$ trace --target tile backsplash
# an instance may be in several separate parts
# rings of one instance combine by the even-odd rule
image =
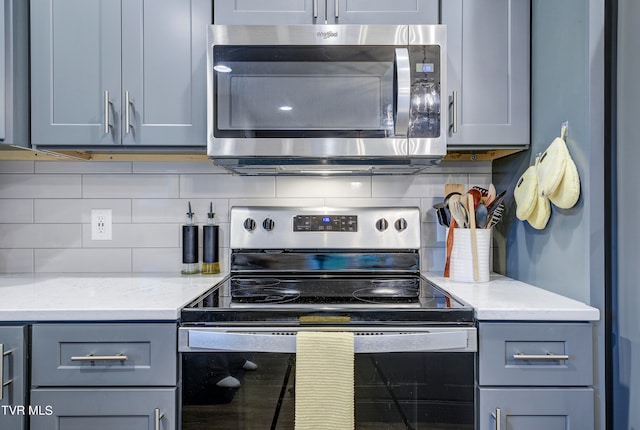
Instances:
[[[437,224],[432,205],[443,198],[444,184],[448,182],[487,186],[491,180],[491,162],[445,163],[422,174],[410,176],[296,177],[247,177],[231,175],[209,163],[42,161],[0,161],[0,273],[125,272],[179,272],[182,266],[180,228],[186,219],[187,205],[190,201],[198,224],[204,224],[210,201],[214,204],[215,220],[221,226],[222,268],[228,269],[228,228],[230,207],[238,205],[314,206],[419,206],[422,213],[422,268],[428,270],[442,270],[444,263],[444,229]],[[109,241],[91,241],[90,220],[91,209],[113,209],[113,239]]]

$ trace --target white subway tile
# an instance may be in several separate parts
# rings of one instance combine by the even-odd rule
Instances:
[[[34,218],[34,203],[32,199],[2,199],[0,202],[0,223],[32,223]]]
[[[212,162],[203,162],[133,162],[133,173],[163,173],[186,174],[230,174],[223,168],[214,166]]]
[[[327,198],[325,201],[325,205],[329,207],[397,207],[401,206],[410,207],[420,207],[420,198]]]
[[[438,203],[443,203],[443,197],[429,197],[421,199],[422,217],[421,216],[422,222],[431,222],[438,223],[436,211],[433,206]]]
[[[43,161],[35,163],[35,173],[84,173],[107,174],[111,173],[116,174],[123,174],[132,173],[131,162],[110,162],[82,161]]]
[[[362,176],[346,177],[306,177],[278,177],[276,181],[277,193],[277,198],[293,198],[298,197],[302,198],[317,197],[339,197],[360,198],[371,197],[371,178]]]
[[[325,205],[325,200],[322,198],[276,198],[266,198],[262,199],[258,198],[254,199],[229,199],[229,209],[234,206],[254,206],[295,207],[316,207]]]
[[[108,273],[119,272],[131,272],[132,264],[131,249],[35,249],[35,273],[67,273],[71,272],[86,273],[97,273],[104,272]]]
[[[176,175],[115,175],[91,174],[82,176],[83,183],[82,190],[82,198],[177,198],[179,189],[179,177]]]
[[[112,223],[126,223],[131,222],[131,201],[127,199],[39,199],[34,201],[35,207],[35,223],[91,223],[91,209],[112,209]]]
[[[421,224],[421,243],[423,247],[443,247],[445,244],[443,232],[444,232],[445,228],[440,226],[436,223],[429,222]]]
[[[275,197],[275,179],[272,177],[236,176],[227,174],[219,174],[215,175],[180,175],[180,198],[199,198],[203,199],[220,198],[271,198]]]
[[[81,246],[81,224],[0,224],[0,248],[73,248]]]
[[[152,248],[177,247],[180,243],[181,228],[179,224],[113,224],[112,229],[112,240],[91,240],[91,228],[90,224],[82,224],[82,243],[84,248]]]
[[[34,161],[0,161],[0,174],[11,173],[26,173],[30,174],[34,172]]]
[[[420,174],[459,174],[482,173],[491,173],[492,169],[492,161],[444,161],[437,167],[431,168],[423,170]]]
[[[424,175],[406,176],[394,176],[374,177],[372,183],[372,196],[378,198],[396,198],[419,197],[430,197],[441,196],[444,192],[445,175]],[[464,177],[465,185],[467,180],[466,175],[461,175]]]
[[[442,273],[444,269],[445,261],[445,248],[435,248],[423,247],[421,250],[421,270],[423,271],[438,272]]]
[[[33,273],[34,269],[34,256],[33,258],[34,251],[31,249],[0,249],[0,273]]]
[[[194,222],[199,223],[206,223],[207,221],[210,203],[213,203],[214,221],[216,224],[222,222],[228,222],[228,199],[134,199],[132,202],[132,222],[137,223],[162,223],[173,222],[184,223],[186,220],[186,214],[188,210],[188,204],[190,201],[194,217]]]
[[[144,272],[167,272],[180,273],[182,268],[182,252],[180,248],[138,248],[132,250],[132,271],[137,273]]]
[[[482,187],[487,189],[492,180],[491,172],[484,174],[469,174],[469,187],[478,186]],[[499,192],[502,190],[498,191]]]
[[[0,199],[5,198],[77,198],[81,197],[81,175],[49,174],[36,175],[30,174],[0,174]]]

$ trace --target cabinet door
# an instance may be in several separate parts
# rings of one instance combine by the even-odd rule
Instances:
[[[164,389],[35,389],[31,391],[31,405],[34,411],[30,417],[30,430],[36,430],[124,429],[131,430],[172,430],[176,428],[176,404],[177,400],[175,387]]]
[[[439,18],[439,0],[326,0],[328,13],[331,22],[342,24],[394,24],[398,25],[407,24],[438,24]]]
[[[5,140],[6,128],[6,94],[5,92],[7,83],[5,75],[5,67],[1,67],[0,68],[0,141]],[[0,58],[2,61],[3,66],[7,63],[7,57],[5,49],[5,33],[10,28],[5,21],[5,2],[0,0],[0,22],[1,26],[0,31]]]
[[[522,147],[529,145],[530,55],[530,2],[521,0],[448,0],[442,3],[442,22],[447,25],[448,43],[448,87],[451,97],[457,101],[451,105],[449,113],[450,129],[447,145],[462,148]]]
[[[120,0],[31,0],[31,47],[32,145],[89,145],[96,144],[107,145],[120,144],[120,115],[121,28],[121,11]]]
[[[26,340],[26,326],[16,326],[14,327],[0,327],[0,359],[3,363],[0,367],[0,388],[1,392],[0,401],[0,429],[9,429],[20,430],[25,428],[25,411],[18,409],[27,407],[25,382],[26,378],[26,354],[25,350]]]
[[[122,111],[122,141],[124,145],[183,146],[206,146],[206,29],[211,23],[211,2],[207,0],[124,0],[123,4],[122,25],[122,105],[117,107]]]
[[[479,391],[478,430],[594,430],[594,391],[590,388],[556,389],[538,389],[524,388],[520,389],[502,388],[480,388]]]
[[[307,24],[324,23],[325,5],[325,0],[236,0],[214,0],[214,24],[253,25]]]

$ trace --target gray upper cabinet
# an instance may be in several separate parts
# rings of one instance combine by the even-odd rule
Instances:
[[[28,3],[22,0],[0,0],[0,58],[2,62],[0,69],[0,145],[4,144],[25,147],[29,146],[29,117],[28,90],[29,86],[28,73],[28,35]]]
[[[10,407],[26,407],[27,354],[26,350],[27,344],[27,326],[7,326],[0,328],[0,408],[0,429],[21,430],[25,428],[25,419],[26,413],[19,413],[16,409],[12,412]]]
[[[232,0],[214,0],[214,20],[215,24],[240,25],[275,25],[298,24],[438,24],[438,0],[274,0],[270,1],[258,0],[245,0],[240,2]]]
[[[530,95],[530,2],[521,0],[447,0],[442,2],[442,23],[447,25],[448,61],[449,116],[450,128],[447,144],[455,149],[485,149],[504,147],[521,148],[529,145]]]
[[[31,0],[32,145],[65,146],[115,145],[138,146],[206,146],[206,28],[211,22],[211,4],[205,0]]]

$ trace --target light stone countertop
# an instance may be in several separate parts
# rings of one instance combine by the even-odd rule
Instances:
[[[223,279],[225,275],[182,275],[174,273],[132,274],[133,273],[73,274],[20,274],[0,276],[0,321],[120,321],[177,321],[180,316],[180,309]]]
[[[442,276],[442,273],[424,273],[423,275],[430,281],[459,299],[474,307],[476,319],[481,321],[597,321],[601,318],[599,310],[576,300],[497,274],[492,274],[489,282],[475,283],[456,282]]]
[[[0,275],[0,321],[177,321],[180,316],[180,309],[223,279],[225,275],[182,275],[173,273],[123,274],[106,273],[102,274],[66,274],[28,274]],[[518,321],[597,321],[600,317],[599,310],[578,301],[499,275],[492,275],[489,283],[462,283],[443,278],[441,273],[424,273],[427,279],[459,299],[474,307],[476,318],[481,321],[493,320]]]

